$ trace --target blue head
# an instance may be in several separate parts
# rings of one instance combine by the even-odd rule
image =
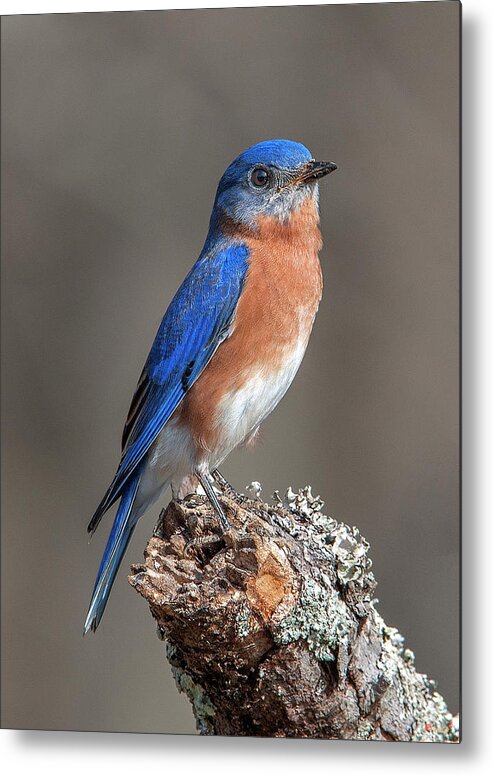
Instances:
[[[275,217],[282,221],[288,219],[292,211],[296,209],[309,197],[314,197],[318,203],[318,187],[317,180],[338,167],[332,162],[316,162],[305,146],[293,141],[278,139],[259,143],[249,148],[237,157],[227,168],[218,185],[211,225],[224,214],[235,222],[253,229],[260,215]]]

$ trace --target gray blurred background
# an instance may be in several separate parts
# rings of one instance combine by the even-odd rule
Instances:
[[[435,678],[452,711],[457,711],[459,678],[458,255],[459,4],[454,2],[11,17],[2,19],[2,261],[3,411],[2,500],[3,726],[57,729],[190,732],[196,727],[187,701],[177,692],[147,608],[125,581],[131,562],[139,562],[158,513],[158,505],[140,523],[117,580],[103,623],[95,636],[81,637],[82,625],[112,513],[88,546],[85,528],[118,464],[121,431],[133,390],[163,312],[203,245],[217,180],[226,166],[243,148],[266,138],[283,137],[302,141],[318,157],[336,160],[340,170],[320,185],[325,293],[304,364],[288,394],[263,429],[263,442],[255,451],[233,453],[223,471],[240,490],[252,480],[261,479],[265,493],[311,483],[332,516],[358,526],[371,543],[381,611],[387,623],[398,627],[415,653],[417,668]]]

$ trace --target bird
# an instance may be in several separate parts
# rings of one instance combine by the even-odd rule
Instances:
[[[218,468],[236,447],[253,442],[259,429],[290,387],[304,355],[322,295],[322,274],[319,258],[322,242],[319,221],[319,180],[338,168],[334,162],[316,161],[304,145],[294,140],[276,139],[256,143],[243,152],[227,167],[218,184],[205,242],[199,257],[174,296],[162,320],[139,379],[123,431],[121,459],[115,475],[87,528],[92,536],[105,512],[118,500],[118,508],[101,561],[84,626],[84,634],[99,626],[119,567],[138,520],[171,485],[172,497],[179,499],[195,491],[199,482],[211,503],[223,534],[231,527],[212,482],[224,490],[227,483]]]

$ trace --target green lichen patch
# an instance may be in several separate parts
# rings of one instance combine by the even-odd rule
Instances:
[[[288,511],[294,512],[299,515],[310,518],[317,512],[321,511],[324,505],[324,501],[318,496],[313,496],[310,485],[300,489],[295,493],[290,485],[282,498],[277,490],[273,496],[275,502]],[[257,485],[260,483],[252,483]]]
[[[351,527],[322,513],[324,503],[319,496],[314,496],[309,485],[295,492],[289,487],[282,498],[277,490],[273,496],[275,504],[289,514],[284,514],[278,510],[273,514],[276,521],[295,538],[313,542],[330,557],[329,551],[336,561],[335,565],[338,580],[342,586],[352,582],[363,586],[366,578],[373,586],[374,578],[371,572],[372,562],[368,555],[370,546],[356,527]]]
[[[388,685],[393,684],[398,693],[399,705],[402,709],[402,713],[411,720],[411,740],[422,742],[457,742],[459,738],[458,722],[454,719],[448,709],[444,699],[435,689],[435,684],[424,674],[418,673],[414,665],[414,654],[410,649],[404,648],[404,639],[397,629],[386,625],[373,606],[373,614],[381,635],[383,646],[378,665]],[[388,722],[384,719],[383,727]]]
[[[355,736],[355,739],[360,740],[370,740],[375,739],[375,726],[373,722],[367,719],[361,719],[358,723]]]
[[[326,661],[331,661],[335,659],[338,651],[341,647],[347,646],[353,622],[340,596],[333,588],[328,577],[321,575],[319,581],[309,578],[305,580],[297,603],[279,624],[274,633],[274,639],[277,644],[284,645],[303,639],[319,660]]]
[[[250,633],[251,615],[250,608],[246,605],[242,605],[239,609],[235,619],[236,629],[237,633],[240,638],[246,638]]]
[[[213,720],[216,714],[216,710],[211,700],[200,684],[193,680],[191,676],[180,666],[175,647],[167,641],[166,648],[166,653],[178,690],[186,694],[193,707],[193,711],[196,719],[198,731],[202,734],[214,734]]]

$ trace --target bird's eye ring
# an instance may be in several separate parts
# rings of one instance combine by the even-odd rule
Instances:
[[[264,167],[258,166],[252,170],[250,176],[250,180],[253,186],[257,188],[262,188],[266,187],[269,182],[270,178],[269,170]]]

